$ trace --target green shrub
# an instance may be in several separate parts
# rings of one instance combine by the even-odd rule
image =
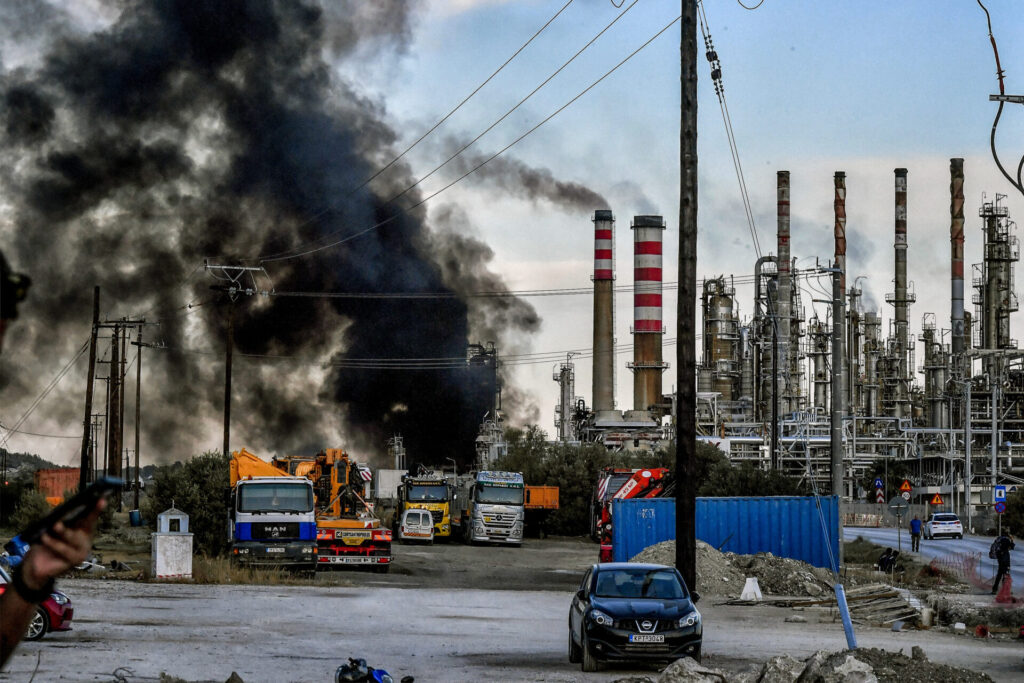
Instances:
[[[189,530],[194,536],[194,547],[197,552],[212,556],[222,554],[227,548],[227,506],[226,493],[229,487],[229,459],[219,452],[206,452],[185,462],[159,467],[155,473],[152,486],[142,507],[143,517],[155,528],[158,514],[173,507],[189,515]]]
[[[22,493],[10,520],[11,526],[20,531],[30,523],[45,516],[52,509],[43,494],[34,489],[25,489]]]

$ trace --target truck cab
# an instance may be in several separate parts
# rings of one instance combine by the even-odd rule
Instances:
[[[444,538],[450,537],[452,522],[451,517],[453,493],[452,487],[442,475],[422,474],[415,476],[404,475],[398,491],[399,504],[398,509],[399,518],[408,510],[421,509],[429,512],[432,518],[435,537]]]
[[[230,500],[231,534],[231,555],[240,565],[286,567],[308,570],[315,569],[317,538],[312,484],[306,479],[286,477],[250,477],[236,481]]]
[[[468,542],[487,542],[517,545],[522,544],[525,511],[524,506],[524,480],[521,473],[511,472],[483,471],[465,481],[458,494],[460,525],[464,540]]]

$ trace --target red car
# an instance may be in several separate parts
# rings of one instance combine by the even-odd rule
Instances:
[[[50,596],[37,607],[36,612],[30,622],[25,636],[25,640],[40,640],[48,631],[70,631],[74,611],[69,597],[61,591],[55,590]],[[0,566],[0,595],[4,592],[12,579],[3,566]]]

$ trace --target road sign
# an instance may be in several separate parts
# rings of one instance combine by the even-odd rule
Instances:
[[[912,491],[912,486],[909,481],[905,479],[902,483],[899,489],[902,492],[908,492]]]
[[[874,488],[879,489],[883,489],[884,487],[883,481],[881,477],[877,477],[874,481]]]
[[[880,504],[885,502],[884,492],[880,489],[878,489],[876,493],[876,502]]]
[[[1014,486],[1009,486],[1007,490],[1008,493],[1013,493],[1017,492],[1018,488],[1016,485],[1012,485]]]
[[[1006,503],[1002,501],[994,503],[994,509],[997,514],[1001,514],[1005,513],[1006,509]]]
[[[994,487],[994,500],[997,502],[1006,500],[1006,486],[1002,485],[998,485]]]
[[[900,516],[907,510],[909,506],[907,501],[900,496],[895,496],[889,500],[888,507],[891,511]]]
[[[901,496],[904,500],[909,501],[911,497],[911,493],[907,491],[906,491],[901,494]]]
[[[937,492],[933,497],[930,502],[933,505],[943,505],[944,502],[941,496]]]

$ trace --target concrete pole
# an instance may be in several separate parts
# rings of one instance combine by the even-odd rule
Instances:
[[[226,346],[225,384],[224,397],[223,436],[223,452],[226,457],[230,456],[229,444],[230,438],[230,420],[232,389],[232,363],[234,340],[234,313],[235,305],[233,300],[228,302],[229,309]]]
[[[134,447],[135,485],[133,505],[133,510],[138,510],[140,503],[140,473],[139,471],[140,459],[139,453],[140,449],[140,427],[141,405],[141,363],[143,343],[142,338],[143,325],[138,326],[138,336],[136,342],[138,350],[136,365],[136,386],[135,409],[135,442]]]
[[[838,346],[841,367],[839,385],[832,387],[833,396],[839,396],[839,409],[842,415],[848,412],[846,401],[847,395],[845,388],[853,385],[850,379],[850,362],[845,352],[846,328],[846,318],[844,294],[846,290],[846,252],[847,248],[846,231],[846,189],[845,172],[837,171],[834,174],[834,246],[835,266],[839,271],[838,275],[840,284],[840,307],[838,312],[834,311],[833,328],[838,331],[838,337],[833,336],[833,343]]]
[[[80,458],[79,490],[84,490],[91,478],[91,471],[94,466],[90,458],[92,438],[92,410],[96,356],[96,350],[99,320],[100,292],[99,286],[95,286],[94,290],[92,326],[90,340],[90,348],[86,390],[85,406],[84,429]]]
[[[998,395],[1000,378],[997,376],[991,376],[990,382],[991,386],[991,429],[990,454],[991,458],[990,477],[994,496],[994,488],[997,484],[997,468],[998,438]]]

